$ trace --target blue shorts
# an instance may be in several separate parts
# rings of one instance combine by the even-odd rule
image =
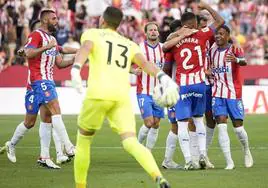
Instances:
[[[212,86],[210,85],[206,85],[206,107],[205,112],[209,112],[212,111]]]
[[[174,106],[169,108],[168,109],[168,118],[169,122],[173,124],[177,122],[176,119],[175,107]]]
[[[151,116],[159,118],[164,118],[164,109],[158,105],[154,102],[151,95],[141,94],[137,94],[137,98],[141,114],[143,119],[147,118],[147,117]]]
[[[181,120],[190,118],[194,116],[203,116],[205,112],[206,100],[206,87],[205,83],[201,83],[199,84],[190,85],[184,86],[180,86],[180,90],[179,92],[180,98],[176,105],[175,104],[176,118],[177,120]]]
[[[32,88],[34,92],[34,94],[39,105],[44,104],[46,104],[51,101],[58,98],[57,91],[56,93],[55,83],[53,81],[45,80],[39,80],[41,81],[37,81],[32,84],[31,85]]]
[[[230,99],[214,97],[212,100],[212,109],[213,115],[214,117],[223,116],[227,116],[229,115],[232,120],[243,120],[244,118],[244,108],[243,103],[241,99]]]
[[[32,90],[27,90],[25,97],[25,105],[26,113],[29,114],[38,114],[39,109],[40,105],[38,103],[37,99],[34,94],[34,91]]]

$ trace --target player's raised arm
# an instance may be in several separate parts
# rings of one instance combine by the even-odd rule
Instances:
[[[210,13],[214,20],[214,23],[212,25],[213,29],[217,29],[216,30],[220,28],[224,23],[224,19],[208,4],[202,1],[198,4],[198,8],[202,10],[204,9],[208,11]]]
[[[199,30],[193,29],[188,28],[185,26],[183,27],[177,31],[172,34],[163,45],[162,48],[163,51],[165,52],[169,51],[172,47],[179,43],[179,41],[186,37],[191,35],[197,32]]]

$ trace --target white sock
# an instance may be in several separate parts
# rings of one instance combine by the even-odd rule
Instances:
[[[219,137],[218,135],[219,144],[224,155],[225,159],[227,163],[227,165],[231,163],[232,163],[233,160],[232,160],[230,148],[230,141],[227,130],[227,124],[223,123],[219,124],[218,123],[218,127],[219,133],[218,131]]]
[[[24,122],[21,122],[17,127],[11,139],[11,144],[15,146],[22,138],[29,129],[26,128],[24,124]]]
[[[147,136],[150,129],[150,128],[147,127],[143,124],[140,128],[138,135],[138,139],[139,143],[143,143],[143,142]]]
[[[212,143],[212,141],[214,133],[214,127],[213,129],[209,127],[206,127],[206,147],[207,151],[208,149]]]
[[[198,139],[198,143],[200,155],[201,154],[205,156],[207,156],[206,143],[206,131],[205,126],[203,121],[203,117],[196,117],[194,118],[193,119],[194,123],[196,127],[196,132]]]
[[[176,145],[178,138],[176,134],[175,134],[171,131],[170,130],[166,140],[166,144],[165,157],[165,161],[167,162],[172,161],[173,156],[176,149]]]
[[[178,136],[181,149],[185,159],[185,161],[187,164],[190,160],[191,161],[190,144],[190,140],[188,130],[188,122],[184,122],[178,121]]]
[[[39,133],[40,138],[41,152],[40,157],[43,159],[49,159],[50,157],[49,148],[50,150],[51,133],[52,125],[53,124],[49,123],[40,122]]]
[[[61,140],[64,144],[66,150],[70,150],[73,146],[73,145],[70,140],[66,130],[65,126],[63,122],[62,117],[59,113],[58,115],[53,115],[52,117],[52,121],[53,127],[55,130],[57,134]]]
[[[63,152],[63,147],[62,147],[63,145],[60,139],[60,138],[56,132],[54,128],[52,128],[52,134],[54,142],[55,148],[56,148],[56,152],[57,156],[61,156],[64,155]]]
[[[190,141],[190,149],[192,160],[193,161],[199,161],[199,155],[200,157],[198,142],[198,137],[196,132],[189,131]]]
[[[242,146],[244,151],[248,150],[249,149],[249,145],[248,136],[246,130],[245,131],[244,126],[239,126],[241,127],[234,128],[234,132],[235,132]]]
[[[146,144],[146,147],[151,150],[152,150],[155,145],[156,141],[157,141],[159,128],[155,129],[156,128],[150,128],[149,132],[148,133]]]

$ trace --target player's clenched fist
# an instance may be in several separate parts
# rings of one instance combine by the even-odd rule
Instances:
[[[174,106],[177,102],[179,98],[178,89],[178,87],[176,83],[168,76],[163,72],[161,70],[157,75],[157,77],[160,83],[160,85],[156,87],[153,96],[154,100],[161,106],[167,107]]]

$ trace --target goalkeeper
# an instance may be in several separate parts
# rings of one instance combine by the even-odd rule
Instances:
[[[178,88],[176,83],[169,77],[159,70],[154,64],[147,62],[137,45],[129,40],[118,34],[116,30],[122,20],[123,14],[119,9],[112,7],[107,7],[99,21],[101,29],[89,29],[82,34],[81,41],[81,49],[76,53],[75,62],[71,71],[73,85],[78,91],[82,90],[80,70],[84,63],[89,58],[90,65],[87,90],[81,111],[78,118],[78,124],[77,143],[76,147],[77,151],[74,163],[74,175],[77,188],[83,188],[87,186],[87,174],[90,163],[90,149],[92,141],[96,131],[100,129],[105,118],[107,118],[112,129],[120,135],[122,142],[123,148],[137,160],[140,164],[153,179],[159,188],[170,188],[169,184],[163,177],[151,153],[142,145],[138,141],[136,137],[135,119],[129,95],[130,94],[129,73],[132,62],[136,64],[146,72],[156,77],[161,83],[164,91],[162,96],[164,105],[174,105],[178,99]]]

